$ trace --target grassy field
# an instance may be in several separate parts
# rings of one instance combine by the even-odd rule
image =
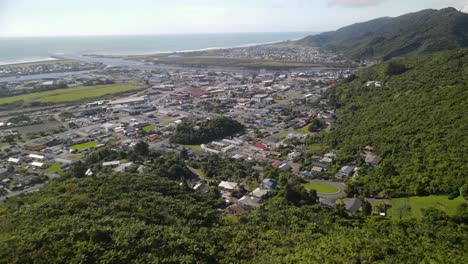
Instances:
[[[445,212],[449,215],[454,215],[457,211],[460,205],[467,202],[461,197],[459,197],[453,200],[449,200],[447,196],[437,196],[433,195],[423,197],[417,196],[406,198],[397,198],[391,200],[392,207],[387,213],[396,219],[403,218],[421,218],[423,215],[423,210],[428,208],[433,207]]]
[[[200,145],[182,145],[183,147],[194,150],[201,151],[202,151],[202,149]]]
[[[80,151],[92,148],[98,145],[96,144],[98,143],[91,141],[89,142],[83,143],[74,145],[69,148],[75,150],[77,151]]]
[[[146,132],[150,132],[154,130],[156,127],[156,125],[152,124],[153,125],[148,125],[142,128],[142,130]]]
[[[320,144],[311,144],[313,145],[308,145],[307,147],[309,151],[313,152],[318,154],[323,152],[326,151],[327,147],[326,145]]]
[[[53,164],[43,171],[48,172],[56,172],[64,165],[57,163],[55,163]]]
[[[312,189],[316,190],[319,193],[325,193],[323,194],[330,193],[336,193],[340,190],[336,187],[331,185],[325,184],[311,183],[307,183],[302,185],[307,189],[311,190]]]
[[[307,125],[306,125],[303,127],[299,129],[298,130],[298,131],[306,134],[309,133],[309,127],[313,124],[311,123]]]
[[[276,139],[277,138],[281,140],[285,139],[290,132],[291,134],[291,131],[285,131],[283,132],[279,133],[276,135]]]
[[[108,95],[131,91],[141,88],[138,84],[112,84],[110,85],[88,86],[76,86],[78,87],[60,89],[41,92],[37,92],[26,94],[9,97],[0,98],[0,105],[8,104],[16,102],[31,103],[35,102],[44,103],[66,103],[77,102],[92,99],[96,99]]]

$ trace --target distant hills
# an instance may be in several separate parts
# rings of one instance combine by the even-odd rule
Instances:
[[[386,60],[396,57],[410,55],[423,54],[459,48],[468,46],[468,15],[453,8],[447,8],[439,10],[434,10],[430,9],[408,14],[393,18],[388,17],[380,18],[366,22],[354,24],[340,29],[336,31],[327,32],[317,35],[312,35],[296,41],[296,44],[319,47],[334,51],[354,59],[381,59]]]

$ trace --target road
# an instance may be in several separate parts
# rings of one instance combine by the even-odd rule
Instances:
[[[20,194],[33,192],[39,190],[43,185],[47,183],[46,181],[46,183],[38,184],[26,189],[18,191],[12,191],[5,195],[0,197],[0,202],[2,202],[8,198],[11,198],[20,195]]]

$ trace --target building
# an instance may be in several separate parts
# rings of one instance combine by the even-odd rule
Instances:
[[[252,209],[256,207],[260,206],[261,200],[260,198],[253,196],[249,195],[245,195],[238,200],[238,203],[247,208]]]
[[[276,190],[277,188],[277,182],[275,180],[267,178],[268,179],[264,179],[261,184],[261,188],[263,189],[270,190]]]
[[[372,167],[377,165],[378,164],[382,161],[382,158],[380,156],[369,154],[367,154],[365,158],[365,163]]]
[[[346,212],[347,211],[351,213],[355,213],[359,211],[363,203],[360,199],[354,198],[350,198],[352,199],[346,199],[344,200]]]
[[[353,175],[356,168],[355,166],[344,166],[336,173],[335,177],[340,180],[346,177],[352,176]]]
[[[262,199],[268,196],[271,191],[270,189],[264,189],[257,187],[257,188],[253,190],[250,194],[252,196]]]
[[[141,104],[146,102],[147,98],[146,96],[142,96],[138,97],[129,97],[116,100],[112,101],[108,103],[109,106],[126,105],[136,105]]]
[[[252,102],[253,101],[260,103],[264,103],[267,98],[268,98],[268,94],[256,94],[258,95],[254,95],[252,98]]]
[[[239,183],[234,182],[222,181],[221,182],[218,186],[220,188],[227,191],[232,191],[237,188],[238,184]]]

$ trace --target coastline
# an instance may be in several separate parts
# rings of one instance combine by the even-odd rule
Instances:
[[[0,66],[7,66],[21,64],[33,63],[46,62],[60,60],[56,58],[51,56],[51,57],[36,58],[32,59],[34,58],[27,59],[29,58],[24,59],[12,60],[0,61]]]
[[[260,43],[252,43],[240,45],[230,46],[216,47],[212,47],[197,49],[178,50],[168,51],[155,51],[139,53],[127,54],[107,54],[103,53],[97,54],[78,54],[82,56],[99,57],[119,57],[140,56],[155,55],[168,54],[189,53],[194,52],[213,51],[217,50],[232,49],[250,47],[269,45],[282,43],[294,41],[299,40],[297,39],[292,39],[276,41]]]
[[[281,40],[270,41],[262,42],[254,42],[245,44],[237,45],[215,46],[203,48],[195,49],[188,49],[170,50],[166,51],[162,50],[151,51],[137,52],[82,52],[63,54],[65,53],[56,53],[58,54],[51,53],[47,57],[45,56],[35,58],[33,57],[29,57],[13,59],[8,59],[2,60],[0,57],[0,66],[6,66],[20,64],[30,63],[45,62],[57,60],[55,56],[70,55],[74,56],[77,55],[83,56],[104,57],[115,57],[138,56],[156,55],[165,54],[174,54],[183,53],[198,52],[218,50],[227,49],[231,49],[249,47],[257,46],[268,45],[287,42],[294,41],[301,38],[300,37],[296,38],[292,38]]]

